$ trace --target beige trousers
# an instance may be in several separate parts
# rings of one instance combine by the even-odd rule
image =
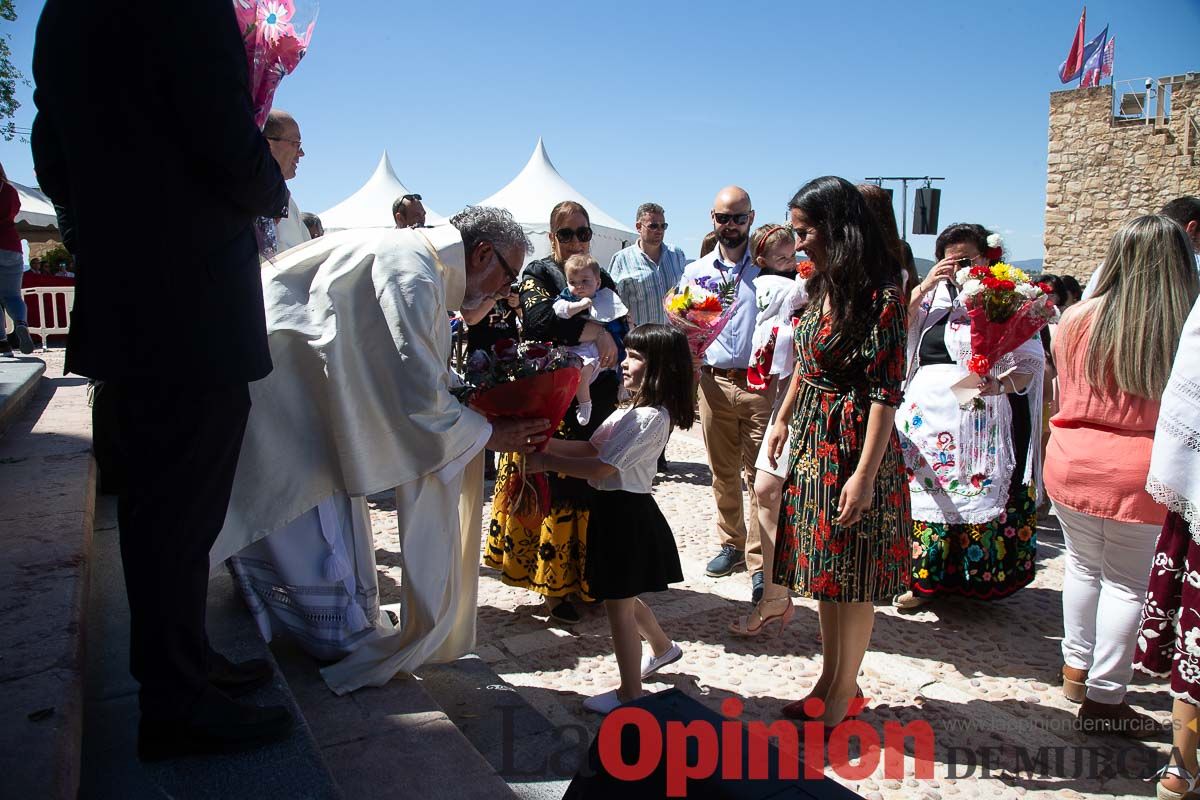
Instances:
[[[746,552],[747,570],[752,573],[763,569],[763,563],[757,501],[754,494],[755,463],[773,408],[778,380],[765,392],[752,392],[747,389],[745,370],[712,370],[705,366],[701,372],[699,384],[701,425],[713,478],[713,489],[718,511],[718,524],[721,542]],[[743,474],[749,493],[749,527],[746,520],[743,499]]]

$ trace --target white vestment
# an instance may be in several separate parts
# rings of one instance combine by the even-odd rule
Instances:
[[[288,216],[280,219],[276,226],[277,253],[281,254],[290,249],[311,240],[311,234],[303,223],[301,212],[293,196],[289,197],[288,210]]]
[[[460,404],[451,394],[449,309],[459,309],[465,290],[464,252],[457,229],[445,226],[431,229],[378,229],[337,232],[296,247],[262,268],[273,373],[250,387],[253,403],[225,525],[209,556],[214,568],[237,553],[242,561],[235,570],[254,610],[254,594],[271,619],[266,634],[282,624],[317,655],[329,647],[352,655],[323,671],[330,687],[339,694],[367,685],[377,685],[428,662],[453,660],[473,648],[482,498],[482,449],[492,429],[482,416]],[[364,496],[387,490],[396,490],[402,556],[401,629],[396,633],[378,612],[377,578]]]

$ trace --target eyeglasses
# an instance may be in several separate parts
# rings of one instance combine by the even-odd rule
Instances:
[[[583,226],[575,229],[565,228],[555,231],[555,236],[560,243],[567,243],[577,239],[581,242],[587,242],[591,240],[593,236],[593,232],[591,227]]]
[[[510,280],[510,282],[514,283],[518,280],[519,276],[517,272],[513,270],[501,254],[498,248],[492,243],[493,252]]]
[[[717,223],[723,225],[727,224],[731,221],[738,225],[744,225],[749,219],[749,213],[742,213],[734,214],[713,212],[713,217]]]
[[[652,222],[650,223],[644,223],[645,227],[653,231],[660,231],[658,230],[666,231],[668,227],[668,223],[664,222],[662,223]]]
[[[292,144],[299,148],[302,147],[302,140],[293,140],[280,137],[265,137],[271,141],[284,142]]]
[[[401,202],[412,200],[418,201],[422,201],[422,196],[419,194],[407,194],[400,198]]]

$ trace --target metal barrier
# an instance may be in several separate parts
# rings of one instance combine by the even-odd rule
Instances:
[[[41,338],[43,352],[48,349],[48,336],[66,335],[69,329],[74,299],[74,287],[36,287],[24,289],[22,293],[27,305],[37,307],[39,324],[29,326],[29,335]],[[60,299],[64,300],[60,309]]]

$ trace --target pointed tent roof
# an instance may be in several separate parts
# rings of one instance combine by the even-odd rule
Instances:
[[[360,189],[341,202],[327,210],[319,213],[324,228],[328,231],[355,228],[393,227],[395,223],[391,213],[392,204],[398,198],[411,192],[397,177],[392,167],[388,154],[384,151],[377,167],[372,175]],[[447,220],[426,205],[427,221],[430,225],[443,223]]]
[[[633,234],[633,230],[605,212],[566,181],[550,161],[540,136],[528,162],[518,175],[503,188],[477,204],[508,209],[519,223],[547,227],[552,207],[564,200],[575,200],[586,208],[593,226],[601,226]]]
[[[57,218],[52,204],[47,196],[38,189],[10,181],[17,192],[20,204],[20,209],[14,221],[19,224],[23,223],[33,228],[57,229]]]

